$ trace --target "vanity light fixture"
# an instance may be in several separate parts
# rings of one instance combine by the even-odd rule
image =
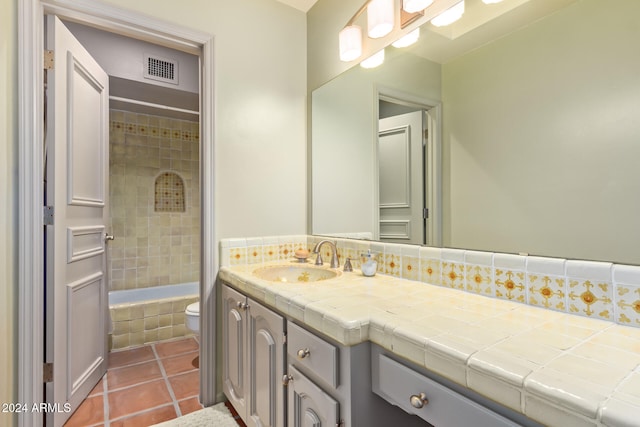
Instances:
[[[414,30],[408,33],[393,43],[391,45],[397,48],[401,48],[409,46],[417,42],[420,36],[420,29],[419,27]]]
[[[363,51],[362,28],[354,23],[366,10],[368,26],[367,33],[370,38],[380,38],[386,36],[394,29],[396,0],[366,0],[365,2],[339,33],[339,56],[341,61],[348,62],[355,60],[361,56]],[[432,4],[435,0],[402,0],[400,10],[400,28],[403,29],[419,18],[424,15],[424,10]],[[465,7],[464,0],[461,1],[432,19],[431,23],[436,26],[444,26],[454,22],[462,16]],[[418,36],[416,31],[417,35],[408,34],[393,44],[395,46],[408,46],[417,40]],[[487,2],[502,1],[500,0],[482,0]]]
[[[349,25],[342,30],[339,34],[339,41],[340,61],[349,62],[354,60],[361,56],[362,52],[362,31],[360,27],[356,25]]]
[[[364,60],[360,63],[361,67],[366,68],[374,68],[382,64],[384,61],[385,56],[384,49],[382,49],[368,58]]]
[[[367,7],[368,29],[368,35],[372,38],[380,38],[385,36],[391,32],[393,28],[395,19],[395,0],[371,0]]]
[[[403,0],[403,4],[402,9],[408,13],[415,13],[424,10],[432,4],[434,0]]]
[[[355,25],[355,21],[366,11],[368,24],[368,35],[372,38],[378,38],[383,37],[392,31],[395,23],[395,0],[367,0],[353,16],[339,34],[339,47],[340,59],[345,62],[349,62],[358,58],[362,53],[362,30],[359,26]]]

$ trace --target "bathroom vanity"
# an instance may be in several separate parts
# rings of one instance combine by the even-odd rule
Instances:
[[[253,273],[265,265],[225,268],[221,269],[223,322],[223,386],[225,394],[248,426],[341,426],[348,427],[401,425],[405,427],[436,425],[440,427],[472,425],[476,427],[539,426],[536,422],[513,410],[431,371],[421,363],[415,363],[398,345],[371,337],[370,333],[377,328],[372,322],[372,312],[384,309],[366,304],[331,308],[332,304],[371,296],[374,288],[383,295],[396,295],[389,287],[399,280],[384,276],[365,278],[358,273],[340,273],[334,277],[316,282],[285,283],[256,277]],[[393,330],[388,323],[390,339]]]
[[[227,284],[223,284],[221,292],[223,312],[223,387],[225,395],[248,426],[382,426],[405,419],[402,425],[407,427],[424,425],[415,419],[390,407],[382,406],[380,398],[371,393],[370,343],[364,342],[354,346],[345,346],[310,331],[237,291]]]

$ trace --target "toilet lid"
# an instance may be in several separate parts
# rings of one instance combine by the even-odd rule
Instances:
[[[195,315],[199,315],[200,305],[199,307],[199,302],[194,302],[196,303],[189,304],[186,309],[186,313],[189,314]]]

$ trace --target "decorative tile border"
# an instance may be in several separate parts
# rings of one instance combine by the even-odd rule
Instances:
[[[192,142],[199,142],[199,128],[197,122],[194,126],[194,122],[173,120],[179,123],[184,122],[181,129],[176,129],[174,125],[168,124],[161,119],[152,124],[148,124],[131,122],[131,117],[134,113],[120,112],[124,115],[115,115],[112,111],[112,118],[110,121],[110,130],[116,132],[121,132],[126,134],[147,136],[161,138],[166,138],[179,141]],[[137,117],[144,115],[135,115],[134,120],[141,120]]]
[[[499,299],[504,299],[555,311],[614,322],[622,325],[640,327],[640,266],[619,265],[610,263],[562,259],[444,248],[425,247],[342,238],[299,235],[245,239],[225,239],[220,242],[220,266],[228,266],[290,259],[297,248],[307,248],[310,252],[319,241],[328,239],[336,243],[341,267],[348,256],[354,268],[359,268],[361,254],[370,250],[378,255],[378,273],[455,289]],[[329,260],[328,246],[324,246],[322,255],[326,264]]]
[[[613,265],[614,305],[615,319],[616,323],[632,326],[640,327],[640,267],[635,266]]]

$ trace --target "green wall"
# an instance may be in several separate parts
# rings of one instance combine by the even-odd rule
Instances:
[[[442,82],[444,117],[445,245],[470,249],[487,249],[487,241],[493,251],[517,252],[583,259],[609,260],[640,265],[638,214],[640,210],[640,122],[640,57],[638,53],[640,2],[633,0],[581,0],[549,17],[444,65]]]

